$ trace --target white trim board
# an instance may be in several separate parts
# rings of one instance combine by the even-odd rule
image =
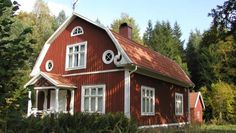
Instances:
[[[198,95],[194,105],[194,108],[196,108],[198,100],[199,100],[199,96],[200,98],[200,99],[204,109],[205,109],[205,105],[203,99],[203,98],[200,92],[198,92]]]
[[[176,126],[183,126],[190,123],[191,122],[183,122],[179,123],[173,123],[163,124],[149,125],[139,126],[138,129],[151,128],[163,127]]]
[[[127,118],[130,118],[130,73],[128,69],[126,69],[124,73],[124,113]]]
[[[124,69],[111,69],[109,70],[103,70],[99,71],[85,72],[79,73],[67,74],[61,75],[64,77],[75,76],[84,75],[97,74],[107,73],[114,72],[124,71]]]

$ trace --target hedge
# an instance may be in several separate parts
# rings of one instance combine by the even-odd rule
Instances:
[[[129,119],[125,117],[123,113],[117,113],[99,114],[93,113],[95,114],[81,113],[75,113],[74,115],[66,114],[60,114],[53,116],[46,116],[42,118],[38,117],[33,117],[33,116],[26,118],[11,119],[7,121],[7,132],[12,133],[10,132],[25,133],[78,133],[111,133],[109,132],[118,133],[130,133],[137,132],[137,126],[136,122],[132,119]]]

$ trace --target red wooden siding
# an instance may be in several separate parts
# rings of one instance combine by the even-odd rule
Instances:
[[[124,71],[121,71],[119,72],[105,73],[101,74],[87,75],[79,76],[67,77],[71,80],[77,85],[77,89],[75,91],[75,103],[74,108],[75,106],[75,112],[80,112],[81,110],[81,86],[84,85],[98,85],[102,84],[106,85],[106,91],[105,96],[106,94],[105,102],[106,100],[105,107],[105,112],[123,112],[124,110]]]
[[[187,122],[188,120],[188,90],[184,88],[177,86],[155,79],[138,74],[132,74],[131,77],[131,107],[131,115],[135,118],[137,119],[139,125],[149,125],[173,123],[182,122]],[[141,116],[141,86],[143,85],[155,88],[155,116]],[[183,94],[184,104],[184,115],[182,116],[176,116],[175,113],[175,92],[177,92]]]
[[[202,123],[203,121],[203,107],[201,106],[203,106],[201,102],[200,97],[198,101],[197,100],[197,104],[196,108],[191,108],[191,121],[194,123]]]
[[[114,44],[105,31],[79,18],[75,18],[69,25],[55,40],[51,45],[40,67],[41,71],[46,71],[45,68],[45,63],[49,60],[53,60],[54,66],[51,72],[52,73],[62,74],[66,74],[91,71],[104,70],[115,68],[114,62],[109,65],[104,64],[102,60],[102,56],[103,52],[109,49],[113,51],[117,55],[117,51]],[[70,44],[76,44],[74,43],[85,42],[83,41],[87,41],[87,65],[86,63],[87,68],[85,69],[73,70],[69,71],[65,71],[65,64],[66,46]],[[72,29],[76,26],[80,26],[84,29],[84,34],[82,35],[71,37],[71,33]]]

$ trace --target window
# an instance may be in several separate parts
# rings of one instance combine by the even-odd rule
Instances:
[[[82,90],[81,105],[81,110],[82,112],[86,112],[95,113],[93,112],[101,113],[105,113],[105,85],[97,85],[93,86],[82,86]]]
[[[109,50],[106,50],[103,54],[103,55],[102,59],[105,64],[109,64],[113,61],[114,57],[114,55],[113,51]]]
[[[153,88],[148,87],[144,86],[141,86],[141,115],[155,115],[155,89]]]
[[[175,95],[175,114],[178,115],[183,115],[183,94],[177,93]]]
[[[72,45],[68,45],[67,47],[66,62],[66,70],[68,70],[81,69],[86,68],[86,62],[87,46],[87,42],[83,42],[81,43],[76,44]]]
[[[84,33],[82,27],[78,26],[76,26],[76,28],[75,26],[71,32],[71,36],[75,36],[80,35]]]
[[[48,72],[52,70],[53,68],[53,61],[52,60],[48,60],[45,65],[46,71],[48,71]]]

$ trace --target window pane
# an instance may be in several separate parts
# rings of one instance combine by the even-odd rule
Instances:
[[[85,51],[85,45],[80,45],[80,51]]]
[[[142,98],[142,112],[145,112],[145,98]]]
[[[78,65],[78,54],[74,54],[74,66],[77,67]]]
[[[80,66],[84,66],[85,62],[85,54],[84,53],[80,53]]]
[[[79,50],[79,46],[75,46],[75,52],[78,52]]]
[[[103,88],[98,88],[98,95],[103,95]]]
[[[91,95],[96,95],[96,88],[92,88],[91,91]]]
[[[89,111],[89,99],[90,98],[86,97],[84,99],[84,111]]]
[[[146,112],[150,112],[149,107],[150,106],[149,103],[149,99],[146,99],[146,106],[147,104]]]
[[[153,94],[153,91],[150,90],[150,95],[152,98]]]
[[[98,111],[101,112],[102,112],[103,105],[103,101],[102,97],[98,97]]]
[[[89,89],[85,89],[85,95],[89,95]]]
[[[146,96],[149,96],[149,90],[146,90]]]
[[[95,112],[95,107],[96,101],[95,103],[96,98],[92,97],[91,100],[91,111],[94,112]]]
[[[69,61],[68,66],[71,67],[72,67],[72,55],[69,55]]]
[[[69,49],[69,53],[73,53],[73,47],[70,47]]]
[[[145,96],[145,89],[143,89],[142,92],[142,96]]]
[[[150,112],[153,112],[153,99],[150,99]]]

